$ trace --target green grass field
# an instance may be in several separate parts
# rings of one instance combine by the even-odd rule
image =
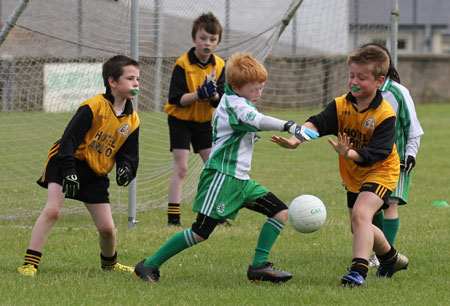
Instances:
[[[160,284],[151,287],[133,275],[101,271],[97,233],[87,213],[63,215],[53,230],[45,247],[38,275],[34,278],[20,277],[16,268],[22,264],[24,253],[28,245],[34,218],[13,219],[1,218],[0,223],[0,305],[448,305],[450,300],[450,208],[431,206],[437,200],[450,201],[450,162],[448,144],[450,136],[450,104],[417,105],[417,111],[425,133],[422,139],[407,206],[400,208],[400,229],[395,246],[410,259],[410,270],[397,273],[392,279],[375,279],[375,269],[370,270],[366,287],[352,290],[340,287],[339,282],[352,258],[352,236],[349,229],[349,221],[344,192],[337,171],[337,157],[324,139],[302,148],[303,152],[282,150],[266,140],[270,133],[264,133],[255,153],[251,176],[287,202],[301,193],[309,192],[321,197],[327,207],[328,219],[319,231],[309,234],[300,234],[287,225],[275,245],[269,258],[277,267],[294,273],[293,279],[283,284],[262,283],[252,284],[246,278],[247,267],[251,262],[260,227],[265,222],[265,217],[247,210],[242,210],[231,228],[218,227],[209,240],[179,254],[162,266]],[[128,229],[126,216],[115,216],[119,262],[132,266],[153,252],[180,229],[166,226],[166,209],[154,208],[138,213],[139,223],[135,229]],[[296,154],[300,159],[315,147],[321,150],[310,162],[311,168],[299,169],[295,163],[269,169],[263,165],[277,164],[277,160]],[[183,225],[189,226],[195,217],[187,204],[183,209]],[[278,171],[275,179],[272,171]]]

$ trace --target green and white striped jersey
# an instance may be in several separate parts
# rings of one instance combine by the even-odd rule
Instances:
[[[395,141],[400,159],[404,159],[408,155],[416,157],[420,142],[420,136],[424,133],[416,114],[414,104],[408,89],[402,85],[387,77],[380,89],[384,99],[390,103],[396,114],[395,137]]]
[[[211,152],[209,158],[204,167],[206,169],[212,169],[239,179],[246,180],[250,178],[248,174],[251,168],[252,157],[256,135],[260,128],[260,123],[262,118],[266,117],[258,111],[254,105],[249,101],[233,92],[227,83],[225,85],[225,92],[220,102],[213,115],[212,121],[213,125],[213,140]]]

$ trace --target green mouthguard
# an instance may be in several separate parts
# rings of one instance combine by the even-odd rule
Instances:
[[[130,91],[132,92],[130,93],[137,94],[138,92],[138,90],[134,89]]]
[[[350,88],[354,91],[359,91],[360,89],[361,88],[354,87]]]

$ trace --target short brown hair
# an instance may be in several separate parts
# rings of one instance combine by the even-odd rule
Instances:
[[[214,35],[219,35],[218,43],[219,42],[220,44],[222,33],[222,27],[218,19],[210,12],[209,12],[199,16],[198,18],[194,20],[192,28],[192,38],[195,39],[196,34],[198,30],[202,28],[207,32]]]
[[[358,49],[352,53],[348,56],[347,60],[348,66],[352,63],[358,64],[365,65],[373,64],[372,70],[372,74],[378,79],[378,78],[387,74],[389,67],[389,57],[386,52],[379,48],[375,46],[369,45],[370,46],[365,46]]]
[[[231,87],[241,88],[248,83],[254,82],[258,82],[262,83],[266,81],[267,77],[267,72],[263,65],[256,60],[250,53],[238,53],[233,54],[227,61],[226,66],[226,70],[227,82]]]
[[[389,57],[389,66],[387,74],[387,76],[398,83],[401,83],[399,74],[392,60],[389,50],[383,45],[379,43],[374,42],[370,42],[370,43],[363,44],[360,48],[368,46],[374,46],[379,48],[386,52]]]
[[[127,56],[123,55],[117,55],[110,58],[103,64],[102,71],[102,75],[105,87],[110,90],[108,78],[112,76],[115,81],[118,81],[120,77],[124,72],[123,67],[131,65],[139,69],[140,67],[139,63],[135,60]]]

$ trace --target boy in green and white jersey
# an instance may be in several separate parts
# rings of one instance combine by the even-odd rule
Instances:
[[[261,114],[254,105],[260,98],[267,76],[265,68],[249,54],[236,53],[231,56],[226,65],[227,84],[225,86],[225,92],[213,115],[213,141],[210,155],[201,175],[193,210],[199,213],[192,227],[173,236],[154,254],[138,263],[135,268],[136,275],[146,281],[152,283],[159,281],[159,268],[166,261],[183,250],[207,239],[221,219],[225,218],[233,220],[242,207],[267,215],[268,219],[262,227],[252,263],[248,268],[247,275],[250,281],[260,281],[283,282],[293,278],[291,273],[276,269],[267,261],[271,249],[288,219],[288,208],[283,202],[263,186],[252,180],[249,176],[254,145],[258,138],[258,130],[287,131],[295,135],[301,142],[319,137],[318,133],[290,121],[286,121]]]
[[[396,112],[396,123],[395,142],[397,147],[397,151],[400,158],[401,164],[399,181],[397,186],[391,195],[390,201],[402,205],[407,203],[408,199],[408,194],[411,176],[411,170],[415,165],[415,161],[420,144],[420,138],[424,133],[416,114],[413,101],[407,88],[395,81],[388,75],[385,81],[380,89],[384,98],[389,102]]]

